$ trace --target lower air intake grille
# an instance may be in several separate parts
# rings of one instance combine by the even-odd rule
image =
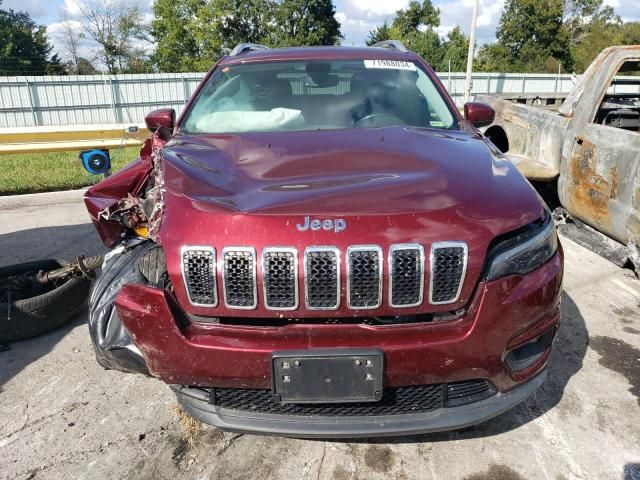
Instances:
[[[250,309],[255,308],[257,303],[256,294],[256,278],[255,251],[250,248],[236,248],[232,247],[223,249],[223,275],[225,302],[227,306],[231,308]]]
[[[338,308],[339,304],[339,292],[340,288],[339,275],[338,250],[331,248],[309,248],[305,253],[306,299],[307,307],[312,309],[327,310],[333,310]]]
[[[190,301],[193,305],[202,306],[217,306],[217,297],[215,267],[215,250],[209,247],[187,247],[182,250],[182,266],[185,285]]]
[[[495,390],[491,384],[485,380],[472,380],[448,384],[438,384],[389,388],[385,389],[381,400],[377,402],[339,403],[307,404],[278,403],[274,401],[271,390],[219,388],[211,389],[211,401],[220,408],[268,414],[310,416],[361,416],[396,415],[429,412],[445,406],[458,406],[467,403],[472,403],[495,394]],[[476,392],[471,395],[459,395],[455,392],[472,391]]]
[[[296,308],[298,303],[297,280],[297,254],[295,250],[266,249],[263,253],[263,275],[265,302],[266,308],[284,310]]]
[[[348,258],[348,303],[350,308],[357,309],[367,309],[379,307],[381,303],[382,259],[382,250],[378,247],[374,247],[365,246],[361,247],[350,247],[347,254]]]
[[[405,307],[416,306],[422,303],[424,280],[424,251],[422,245],[393,245],[390,249],[390,300],[391,306],[398,307]]]
[[[321,416],[370,416],[428,412],[443,407],[443,385],[426,385],[422,386],[391,388],[385,389],[382,400],[375,402],[308,404],[283,404],[274,402],[271,390],[215,389],[215,403],[220,407],[230,409],[284,415]]]
[[[441,304],[452,303],[458,300],[460,289],[466,272],[467,256],[467,246],[463,243],[439,243],[433,245],[431,259],[431,277],[430,300],[431,304]]]

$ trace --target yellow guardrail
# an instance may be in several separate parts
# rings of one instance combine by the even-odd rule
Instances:
[[[49,152],[100,149],[110,149],[122,147],[141,145],[150,134],[144,124],[134,124],[130,125],[93,125],[71,126],[0,128],[0,154]]]

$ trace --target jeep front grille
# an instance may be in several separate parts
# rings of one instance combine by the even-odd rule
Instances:
[[[297,250],[290,248],[268,248],[263,251],[263,284],[265,305],[268,309],[277,310],[295,310],[298,305],[298,273]]]
[[[377,308],[381,305],[382,295],[382,249],[377,246],[352,246],[347,249],[347,284],[348,306],[352,309],[372,309]]]
[[[458,300],[466,272],[467,260],[468,253],[466,244],[461,242],[439,242],[432,245],[430,260],[431,265],[430,300],[430,304],[444,304],[453,303]]]
[[[257,305],[255,251],[253,248],[243,247],[228,247],[222,250],[223,270],[223,287],[225,303],[227,307],[237,309],[254,309]]]
[[[390,305],[394,307],[411,307],[420,305],[423,299],[424,277],[424,249],[421,245],[415,244],[397,244],[391,246],[389,257],[389,269],[390,273],[389,288]]]
[[[213,307],[217,305],[216,270],[215,266],[216,262],[215,248],[207,247],[194,247],[184,247],[181,252],[181,261],[183,277],[189,300],[192,305],[199,306]]]
[[[336,310],[340,308],[342,295],[341,284],[342,279],[341,252],[336,246],[307,247],[302,255],[293,247],[271,247],[263,249],[258,258],[253,247],[224,247],[218,259],[213,247],[187,246],[181,250],[182,275],[189,301],[193,306],[214,307],[218,305],[217,280],[222,282],[221,294],[226,307],[234,309],[255,309],[258,305],[258,289],[261,289],[261,301],[267,310],[298,310],[300,301],[299,288],[304,288],[305,307],[310,310]],[[386,303],[393,308],[418,307],[424,303],[425,276],[429,277],[428,303],[433,305],[454,303],[458,301],[466,275],[468,250],[464,242],[439,242],[431,245],[429,266],[426,262],[424,247],[419,244],[390,244],[386,257],[382,248],[376,245],[349,246],[345,253],[346,305],[351,310],[378,309]],[[385,268],[388,272],[388,290],[383,291]],[[261,263],[261,274],[257,275],[257,263]],[[304,280],[298,278],[300,270],[304,270]]]
[[[310,247],[305,250],[304,266],[305,268],[305,298],[307,308],[314,310],[334,310],[340,307],[340,274],[339,251],[336,247]]]

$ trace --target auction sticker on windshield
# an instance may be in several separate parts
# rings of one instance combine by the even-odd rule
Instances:
[[[372,60],[364,60],[364,64],[366,69],[386,69],[403,70],[416,71],[416,67],[414,63],[405,61],[391,60],[374,59]]]

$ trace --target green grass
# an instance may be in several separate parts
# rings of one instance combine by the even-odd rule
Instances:
[[[84,170],[78,157],[78,152],[56,152],[50,153],[12,154],[0,155],[0,195],[10,195],[76,189],[91,185],[98,182],[102,177],[91,175]],[[127,148],[110,150],[112,162],[112,171],[116,171],[137,158],[139,151],[138,147]]]

